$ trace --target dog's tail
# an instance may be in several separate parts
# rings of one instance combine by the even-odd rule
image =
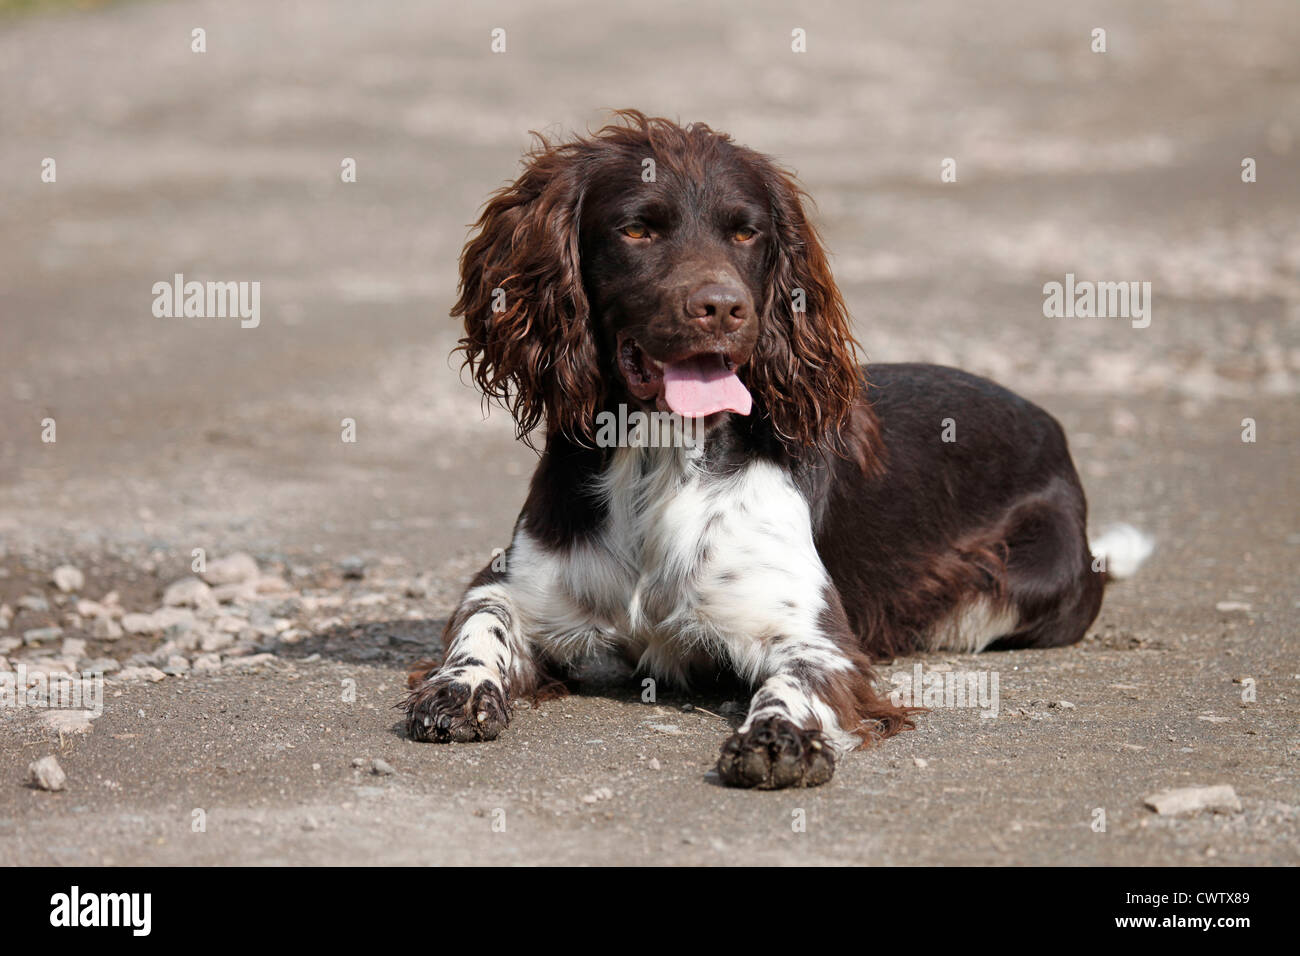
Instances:
[[[1105,574],[1109,580],[1125,579],[1134,575],[1154,550],[1155,544],[1154,539],[1129,524],[1117,524],[1109,527],[1091,543],[1090,547],[1094,560],[1094,569]]]

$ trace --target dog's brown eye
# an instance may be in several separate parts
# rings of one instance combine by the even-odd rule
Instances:
[[[630,224],[622,228],[623,234],[632,239],[642,239],[648,237],[648,231],[644,225],[638,224]]]
[[[746,227],[742,227],[735,230],[732,237],[739,242],[746,242],[752,239],[756,234],[756,230]]]

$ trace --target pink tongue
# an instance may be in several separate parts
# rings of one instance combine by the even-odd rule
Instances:
[[[663,367],[664,399],[672,411],[686,418],[698,418],[728,409],[743,415],[750,415],[752,403],[751,396],[735,374],[727,369],[721,355],[703,355],[672,363],[665,363]]]

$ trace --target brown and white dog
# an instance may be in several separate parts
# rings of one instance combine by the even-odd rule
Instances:
[[[766,788],[818,785],[830,779],[838,755],[911,726],[910,713],[877,692],[871,661],[917,650],[1046,647],[1078,642],[1098,612],[1106,579],[1131,573],[1151,549],[1148,540],[1128,527],[1088,548],[1085,499],[1060,426],[1047,412],[987,380],[949,368],[924,365],[857,365],[848,316],[795,180],[772,161],[701,124],[683,126],[628,110],[593,136],[533,150],[518,181],[491,197],[461,258],[462,350],[479,388],[508,406],[525,441],[541,428],[545,446],[503,564],[480,571],[445,629],[442,667],[417,677],[405,704],[408,732],[418,740],[493,740],[509,723],[512,703],[594,648],[622,649],[647,675],[685,682],[694,673],[729,669],[756,688],[747,718],[723,746],[717,770],[727,785]],[[634,440],[600,425],[640,414]],[[943,441],[943,420],[960,422],[959,441]]]

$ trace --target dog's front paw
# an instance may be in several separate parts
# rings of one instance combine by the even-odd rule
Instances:
[[[799,728],[783,716],[758,718],[749,729],[734,734],[723,744],[717,767],[720,778],[728,786],[747,788],[772,789],[819,786],[829,781],[834,773],[834,758],[830,746],[820,730]]]
[[[405,702],[407,734],[414,740],[442,742],[464,742],[494,740],[508,724],[511,714],[508,695],[496,677],[475,675],[469,667],[435,674],[409,693]]]

